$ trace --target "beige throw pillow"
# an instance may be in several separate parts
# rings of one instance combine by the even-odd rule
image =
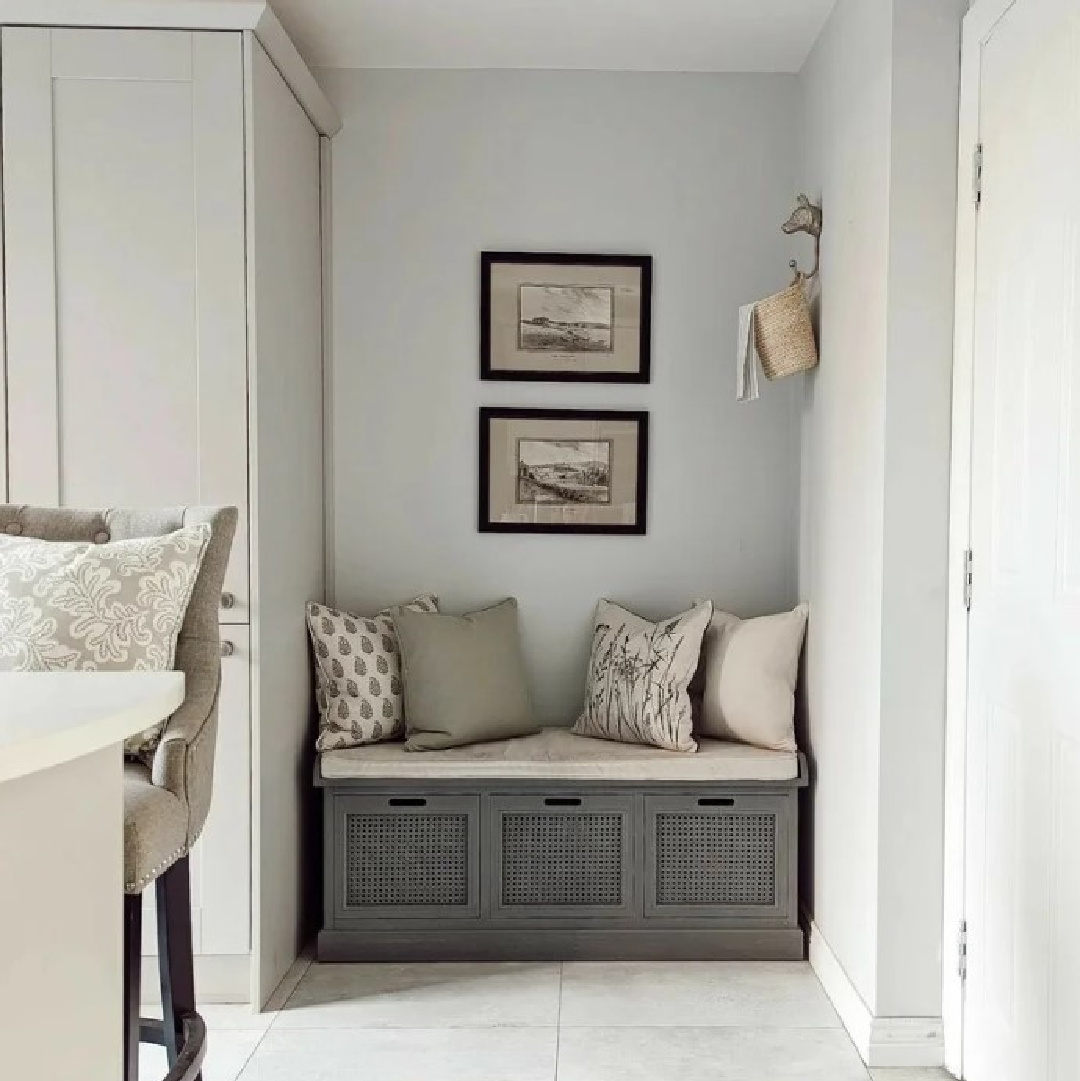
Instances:
[[[573,728],[576,734],[623,742],[647,744],[674,751],[697,751],[688,688],[700,661],[702,639],[714,610],[708,601],[681,615],[654,624],[607,600],[600,601],[596,613],[584,711]]]
[[[479,742],[509,739],[538,731],[531,706],[519,628],[517,600],[509,599],[493,607],[464,616],[418,613],[405,609],[395,614],[395,622],[401,643],[409,750],[436,750]]]
[[[177,642],[211,533],[211,525],[204,523],[164,535],[102,543],[56,542],[0,535],[0,672],[93,671],[164,671],[173,669]],[[125,741],[127,754],[144,756],[154,753],[165,724],[165,717],[159,724]]]
[[[712,738],[741,742],[772,750],[795,751],[794,700],[799,661],[808,617],[808,605],[801,605],[789,613],[744,620],[725,612],[716,611],[706,633],[702,659],[704,683],[698,734]]]
[[[420,612],[437,612],[439,603],[434,595],[422,595],[402,606],[385,609],[373,617],[361,617],[313,602],[307,605],[307,621],[315,655],[316,696],[320,715],[320,731],[315,745],[319,753],[399,738],[404,735],[404,702],[399,642],[393,620],[394,613],[402,609]]]

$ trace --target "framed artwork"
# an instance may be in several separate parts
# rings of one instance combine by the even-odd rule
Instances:
[[[652,262],[651,256],[620,256],[483,252],[481,258],[481,379],[488,380],[639,383],[650,382]]]
[[[499,408],[487,407],[480,409],[479,494],[479,528],[481,532],[643,535],[647,530],[648,413],[641,411]]]

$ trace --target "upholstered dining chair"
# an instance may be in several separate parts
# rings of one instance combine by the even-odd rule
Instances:
[[[185,700],[169,719],[151,761],[125,761],[124,805],[125,1081],[137,1080],[140,1040],[165,1046],[169,1065],[168,1081],[196,1081],[205,1051],[205,1028],[195,1008],[188,855],[207,819],[212,789],[221,667],[221,648],[218,618],[225,570],[237,522],[236,508],[184,507],[149,511],[52,509],[0,504],[0,532],[45,540],[104,543],[114,540],[164,535],[190,525],[210,523],[211,536],[178,639],[175,667],[186,675]],[[163,1012],[162,1022],[139,1020],[143,890],[153,882],[156,890],[159,966]]]

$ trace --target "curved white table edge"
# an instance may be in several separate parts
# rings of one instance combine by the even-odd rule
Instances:
[[[183,672],[124,672],[120,673],[34,673],[0,674],[0,784],[60,765],[116,744],[170,716],[183,702],[186,682]]]

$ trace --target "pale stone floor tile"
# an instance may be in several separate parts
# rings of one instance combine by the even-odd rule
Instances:
[[[955,1081],[952,1075],[943,1069],[876,1069],[869,1072],[873,1081]]]
[[[661,963],[568,963],[564,965],[560,1022],[562,1027],[613,1027],[714,1026],[806,1028],[840,1028],[840,1021],[812,970],[804,963]]]
[[[460,1081],[554,1081],[558,1034],[556,1028],[541,1028],[337,1029],[274,1029],[265,1036],[241,1074],[241,1081]]]
[[[868,1076],[858,1055],[843,1030],[817,1029],[668,1027],[664,1028],[571,1028],[559,1030],[558,1081],[867,1081]]]
[[[262,1030],[241,1031],[216,1029],[208,1027],[207,1052],[203,1070],[203,1081],[236,1081],[245,1065],[266,1033]],[[167,1072],[167,1063],[164,1048],[142,1045],[140,1049],[140,1078],[149,1081],[159,1081]]]
[[[560,968],[558,964],[376,964],[312,965],[275,1021],[275,1029],[360,1028],[479,1028],[493,1026],[540,1028],[557,1025],[559,1006]]]
[[[868,1081],[869,1076],[808,966],[795,964],[570,964],[562,965],[311,965],[279,1012],[254,1014],[245,1007],[206,1006],[209,1047],[204,1081],[515,1081],[556,1081],[586,1081]],[[874,1071],[874,1081],[951,1081],[943,1072]],[[148,1081],[164,1075],[163,1051],[144,1047],[141,1060]]]

